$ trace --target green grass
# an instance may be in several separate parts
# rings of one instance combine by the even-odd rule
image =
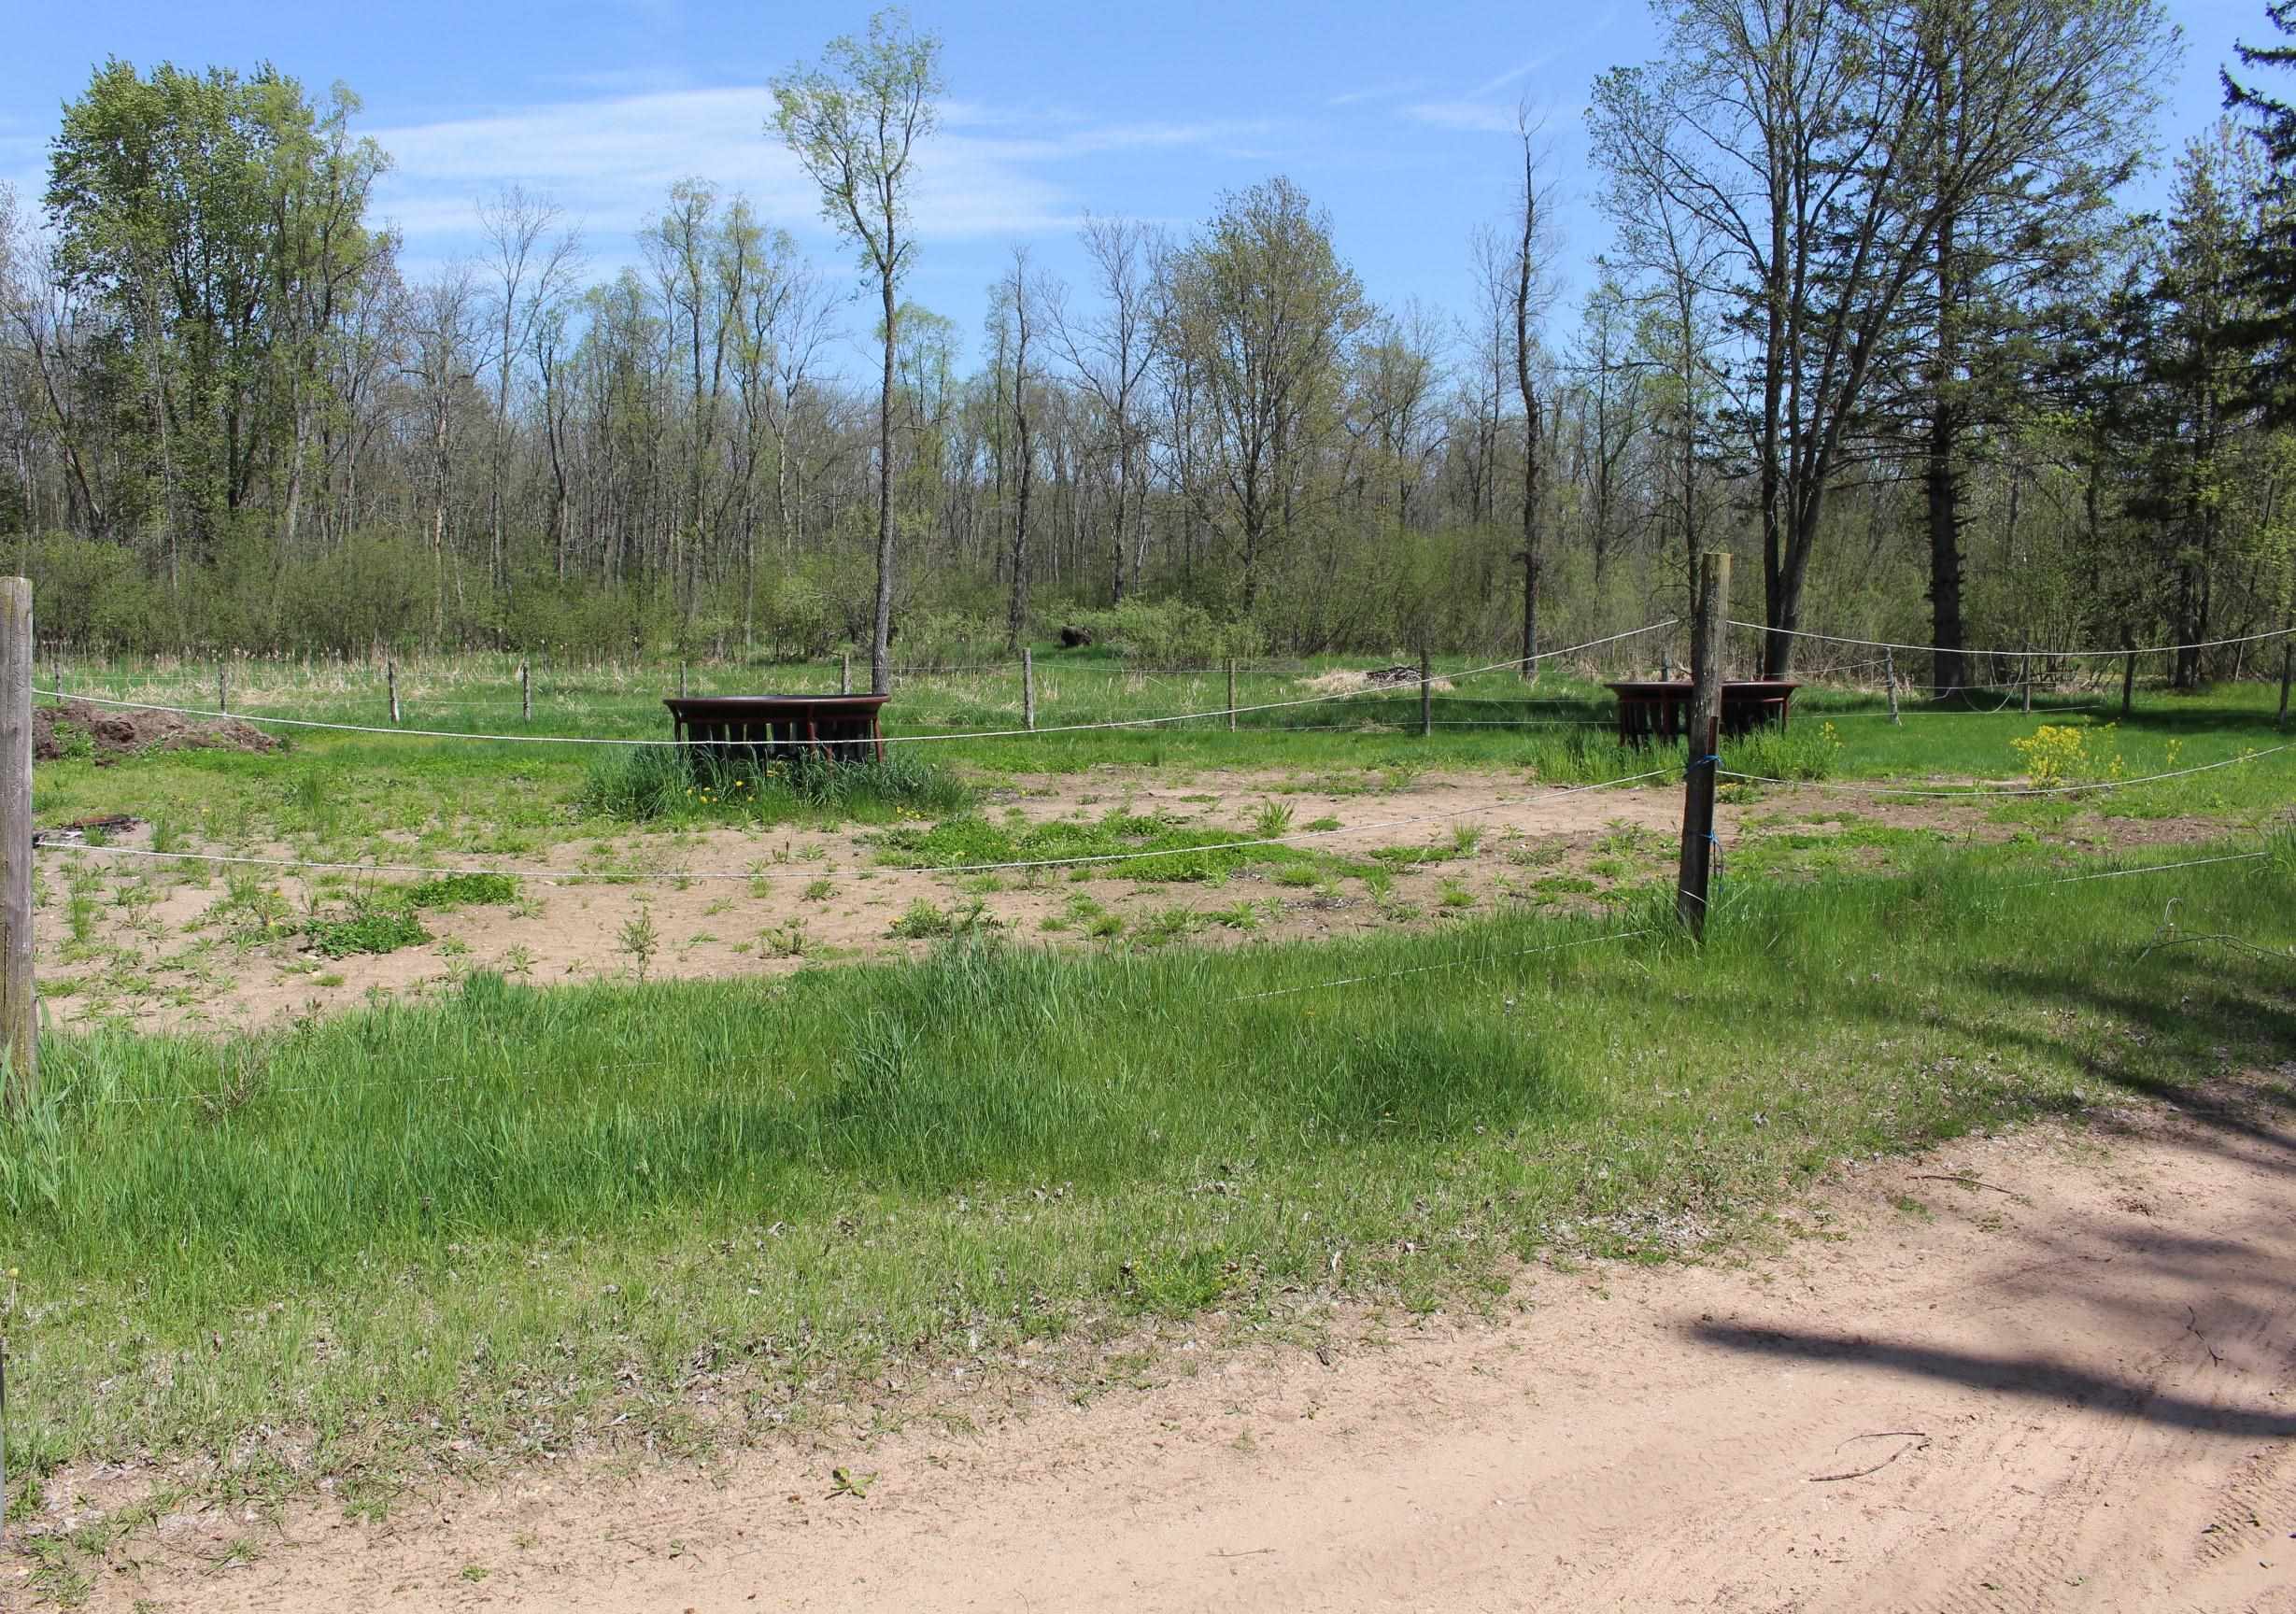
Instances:
[[[962,812],[971,790],[1014,773],[1077,772],[1106,767],[1183,772],[1240,769],[1283,773],[1340,793],[1405,794],[1430,769],[1527,774],[1545,784],[1584,784],[1680,764],[1682,749],[1618,747],[1610,735],[1611,699],[1601,687],[1550,672],[1530,690],[1505,674],[1483,674],[1438,698],[1439,720],[1479,724],[1417,736],[1415,694],[1382,694],[1246,715],[1234,735],[1224,720],[890,747],[883,769],[770,770],[763,779],[695,781],[667,750],[478,742],[285,729],[289,748],[264,757],[209,751],[165,752],[100,769],[85,758],[40,765],[35,805],[40,823],[122,811],[168,826],[171,837],[226,850],[276,844],[338,861],[514,858],[597,833],[600,819],[659,829],[941,818]],[[1899,727],[1874,695],[1806,689],[1790,730],[1730,743],[1724,762],[1739,772],[1840,781],[2014,779],[2026,766],[2011,743],[2045,723],[2085,725],[2130,775],[2222,760],[2290,738],[2273,725],[2274,687],[2261,683],[2217,687],[2190,697],[2143,688],[2133,718],[2106,731],[2116,702],[2049,696],[2032,713],[1913,705]],[[1040,659],[1040,719],[1047,728],[1220,707],[1226,688],[1218,672],[1127,676],[1104,657],[1066,661],[1048,653]],[[545,670],[532,733],[654,739],[668,733],[659,694],[675,684],[673,669]],[[409,661],[400,672],[409,727],[518,734],[516,658],[477,656]],[[2201,815],[2252,822],[2287,799],[2287,758],[2095,798],[2116,816]],[[379,682],[365,671],[256,664],[234,689],[234,708],[373,725],[383,721]],[[904,679],[886,711],[893,735],[1015,728],[1018,681],[997,672]],[[75,668],[73,687],[126,698],[202,705],[206,668]],[[834,667],[695,667],[696,692],[832,688]],[[1303,680],[1335,662],[1247,668],[1239,697],[1246,704],[1302,698]],[[2048,801],[2001,804],[2019,822],[2047,822]]]
[[[1114,868],[1124,878],[1145,884],[1212,880],[1254,865],[1281,865],[1312,871],[1326,867],[1343,871],[1354,866],[1309,846],[1238,844],[1260,838],[1262,830],[1184,827],[1160,816],[1111,810],[1096,819],[1064,818],[1037,824],[998,823],[974,814],[951,818],[935,825],[897,827],[873,835],[879,863],[904,868],[956,868],[1084,859],[1126,859]],[[1266,833],[1288,834],[1288,815],[1283,827]]]
[[[338,959],[354,955],[383,955],[431,941],[432,937],[411,910],[395,905],[379,903],[355,907],[348,914],[333,917],[314,917],[305,922],[302,934],[309,949],[330,958]]]
[[[1318,945],[1050,952],[968,940],[917,964],[807,970],[784,980],[531,987],[475,972],[451,998],[361,1011],[225,1042],[111,1030],[50,1038],[42,1102],[14,1122],[0,1162],[13,1456],[34,1475],[71,1459],[213,1454],[230,1473],[258,1425],[292,1430],[311,1451],[304,1478],[404,1472],[453,1437],[511,1454],[593,1437],[690,1449],[834,1391],[840,1374],[1216,1306],[1243,1326],[1331,1291],[1414,1309],[1488,1295],[1515,1261],[1546,1251],[1653,1256],[1692,1246],[1841,1158],[2190,1084],[2231,1063],[2269,1066],[2296,1055],[2286,951],[2296,940],[2291,859],[2019,891],[2052,866],[2029,847],[1927,853],[1896,876],[1836,872],[1790,884],[1725,879],[1703,954],[1679,942],[1647,897],[1604,921],[1469,913],[1433,936]],[[1496,956],[1648,923],[1659,935],[1524,957]],[[2171,895],[2181,937],[2234,936],[2147,951]],[[1147,917],[1154,940],[1194,922]]]

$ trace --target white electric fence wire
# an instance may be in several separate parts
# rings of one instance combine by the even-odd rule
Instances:
[[[390,873],[427,875],[489,874],[546,882],[749,880],[770,877],[771,871],[586,871],[459,865],[422,865],[323,861],[184,852],[165,852],[105,844],[38,841],[35,849],[150,859],[371,874]],[[1190,846],[997,862],[906,868],[884,864],[886,871],[935,876],[1086,866],[1281,845],[1450,820],[1491,811],[1491,802],[1476,806],[1325,829]],[[1676,769],[1665,768],[1564,789],[1538,799],[1544,801],[1673,774]]]
[[[2006,889],[2027,889],[2098,880],[2122,878],[2225,863],[2265,859],[2274,856],[2269,850],[2224,855],[2169,863],[2124,868],[2036,881],[2015,883]]]
[[[1364,698],[1364,690],[1343,690],[1290,700],[1230,708],[1226,706],[1187,713],[1006,730],[958,730],[942,733],[882,736],[885,744],[956,740],[1037,738],[1049,734],[1141,728],[1237,715]],[[246,721],[322,730],[495,743],[530,743],[676,748],[695,746],[739,749],[743,742],[493,733],[335,723],[247,713],[228,714]],[[1591,641],[1442,675],[1459,679],[1579,653],[1673,626],[1671,619]],[[207,717],[220,715],[202,708],[139,702],[76,694],[67,698],[107,707]],[[806,740],[792,739],[756,743],[761,750],[797,745],[848,746],[864,743],[847,739]],[[34,695],[64,699],[64,691],[35,687]],[[1420,679],[1395,687],[1396,694],[1417,690]]]
[[[1768,626],[1729,618],[1728,626],[1771,634],[1864,647],[1956,655],[1965,657],[2041,659],[2151,655],[2213,648],[2273,639],[2296,633],[2296,626],[2246,635],[2190,644],[2091,649],[2030,649],[2022,650],[1963,648],[1872,640]]]
[[[2295,742],[2218,761],[2178,770],[2117,780],[2043,787],[1995,787],[1981,786],[1941,789],[1825,781],[1794,781],[1723,769],[1718,771],[1723,777],[1760,784],[1869,795],[1947,798],[2013,797],[2042,797],[2112,790],[2189,776],[2259,760],[2296,747]]]

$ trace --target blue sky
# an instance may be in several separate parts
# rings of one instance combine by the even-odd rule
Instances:
[[[1606,66],[1646,59],[1655,37],[1643,0],[1588,0],[1570,6],[1464,4],[1095,5],[1014,0],[1002,5],[913,5],[912,17],[943,35],[948,94],[943,127],[923,163],[918,218],[923,252],[908,294],[976,333],[987,287],[1019,241],[1055,274],[1083,277],[1072,233],[1082,210],[1155,219],[1183,234],[1227,190],[1285,172],[1331,212],[1339,243],[1375,299],[1392,307],[1412,298],[1446,312],[1466,305],[1468,231],[1508,205],[1514,106],[1526,98],[1551,132],[1566,259],[1580,265],[1605,245],[1580,121],[1589,82]],[[553,196],[582,227],[594,274],[634,260],[632,234],[676,177],[694,174],[743,191],[837,274],[846,270],[801,174],[763,131],[768,77],[865,21],[867,6],[616,0],[544,4],[390,0],[352,6],[275,0],[81,0],[53,21],[11,32],[16,64],[0,83],[0,174],[35,200],[57,112],[104,57],[245,67],[267,58],[316,89],[343,79],[364,99],[363,127],[397,158],[379,209],[402,226],[414,269],[473,248],[472,202],[510,180]],[[2170,86],[2160,137],[2169,150],[2216,115],[2216,70],[2235,35],[2262,34],[2262,0],[2183,0],[2169,8],[2187,35],[2184,69]]]

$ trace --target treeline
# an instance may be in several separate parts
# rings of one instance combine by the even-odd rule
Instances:
[[[1494,223],[1468,246],[1477,295],[1458,312],[1375,304],[1313,201],[1282,177],[1226,196],[1194,232],[1088,218],[1084,285],[1059,283],[1016,248],[976,330],[900,299],[910,159],[931,135],[939,50],[892,13],[778,81],[774,129],[823,183],[824,213],[870,264],[865,303],[738,196],[698,177],[673,186],[629,270],[597,276],[559,209],[512,185],[481,205],[482,254],[414,279],[371,203],[389,156],[358,134],[347,91],[317,101],[281,74],[104,65],[64,115],[39,203],[0,194],[0,531],[35,584],[44,630],[89,646],[361,650],[376,643],[810,654],[896,637],[931,652],[985,653],[1088,610],[1168,608],[1231,649],[1533,648],[1679,611],[1692,554],[1722,544],[1746,555],[1766,622],[1960,646],[2204,641],[2290,622],[2296,117],[2251,77],[2289,64],[2286,49],[2247,50],[2226,81],[2235,117],[2182,148],[2166,212],[2133,217],[2119,202],[2158,145],[2155,95],[2177,42],[2151,0],[1688,0],[1662,11],[1662,53],[1595,85],[1589,128],[1614,237],[1562,308],[1540,130],[1525,126],[1514,171],[1493,174]],[[835,361],[853,307],[872,308],[885,375],[858,382]],[[1769,671],[1791,671],[1794,639],[1767,640]],[[2221,669],[2189,655],[2180,684]],[[1937,683],[1976,676],[1947,654]]]

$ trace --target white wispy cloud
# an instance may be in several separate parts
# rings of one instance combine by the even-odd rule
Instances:
[[[1422,77],[1411,77],[1337,93],[1327,98],[1325,105],[1333,108],[1381,101],[1389,101],[1422,92],[1427,86],[1427,80]]]
[[[1516,129],[1516,107],[1494,101],[1463,99],[1415,102],[1404,108],[1405,115],[1414,120],[1436,127],[1467,132],[1513,134]]]
[[[699,175],[727,192],[744,192],[764,219],[803,234],[818,234],[818,196],[812,182],[770,130],[772,98],[764,86],[674,90],[589,98],[374,131],[395,163],[378,198],[378,210],[405,232],[412,259],[449,256],[475,239],[477,201],[511,180],[554,198],[606,258],[622,257],[632,234],[660,207],[673,180]],[[1186,148],[1221,149],[1268,130],[1260,120],[1093,122],[1070,113],[951,101],[939,108],[942,127],[919,150],[913,222],[921,239],[1001,239],[1072,230],[1084,201],[1074,165],[1101,155]]]
[[[1535,56],[1517,66],[1501,73],[1468,92],[1467,100],[1480,100],[1494,94],[1499,90],[1545,65],[1553,59],[1553,53],[1548,52]]]

